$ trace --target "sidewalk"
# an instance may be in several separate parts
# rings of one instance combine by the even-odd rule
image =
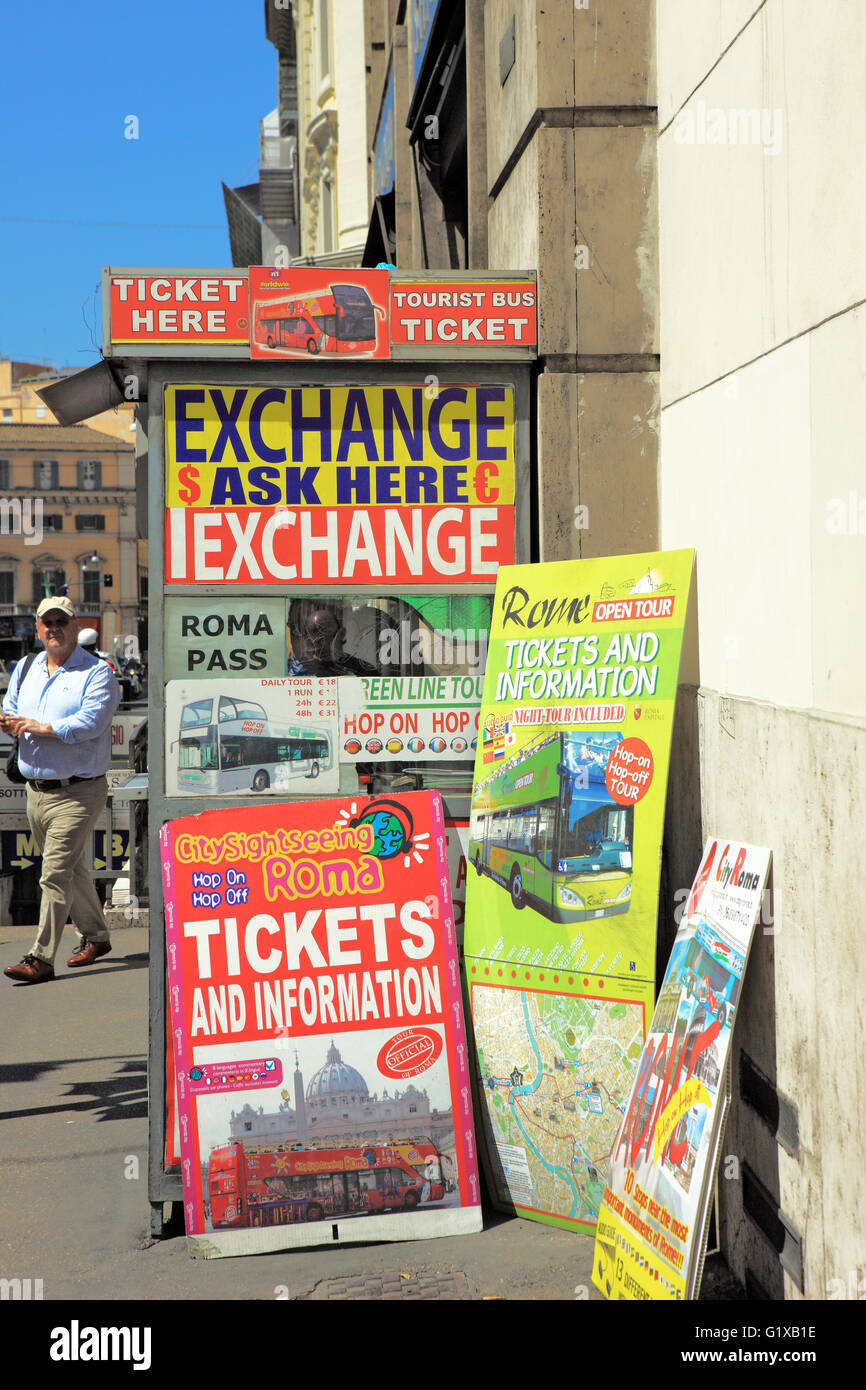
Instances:
[[[307,1250],[205,1262],[188,1257],[182,1226],[170,1225],[165,1240],[150,1239],[147,1193],[147,931],[133,927],[112,932],[113,952],[89,969],[71,970],[64,965],[76,939],[67,927],[54,981],[35,986],[17,986],[3,978],[0,1048],[0,1169],[5,1217],[0,1245],[0,1278],[40,1281],[43,1300],[295,1300],[602,1300],[590,1281],[593,1239],[486,1209],[484,1229],[479,1235],[407,1242]],[[32,942],[33,928],[0,927],[0,967],[16,962]],[[717,1274],[709,1279],[704,1297],[732,1297]]]

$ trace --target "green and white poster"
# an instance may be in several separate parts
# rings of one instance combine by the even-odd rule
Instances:
[[[499,569],[494,605],[472,793],[464,947],[469,1004],[474,1034],[482,1154],[492,1199],[507,1210],[564,1227],[594,1228],[604,1189],[606,1164],[625,1111],[653,1008],[658,889],[670,742],[681,649],[694,558],[692,550]]]

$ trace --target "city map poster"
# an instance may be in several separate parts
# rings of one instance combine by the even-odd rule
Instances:
[[[732,1036],[745,968],[770,869],[771,851],[718,838],[709,839],[686,906],[613,1150],[596,1232],[592,1279],[608,1300],[677,1300],[698,1298],[713,1184],[729,1098],[727,1078]]]
[[[671,731],[684,626],[693,570],[692,550],[500,569],[494,600],[471,803],[464,950],[476,1060],[482,1148],[495,1202],[524,1215],[568,1227],[594,1227],[604,1186],[603,1172],[624,1108],[653,1007],[659,870]]]
[[[390,797],[361,797],[215,810],[170,821],[161,831],[171,1017],[186,1228],[192,1254],[208,1258],[337,1241],[401,1240],[471,1232],[481,1228],[468,1050],[464,1028],[441,799],[434,791]]]

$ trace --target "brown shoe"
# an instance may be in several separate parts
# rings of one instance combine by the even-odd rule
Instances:
[[[55,978],[53,964],[28,953],[17,965],[6,967],[3,972],[5,976],[15,981],[26,984],[32,984]]]
[[[67,960],[67,965],[71,967],[78,967],[91,965],[95,960],[111,951],[111,945],[107,942],[92,941],[84,939],[76,952]]]

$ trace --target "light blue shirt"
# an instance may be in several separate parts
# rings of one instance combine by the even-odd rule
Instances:
[[[120,699],[119,687],[107,663],[76,647],[65,664],[49,675],[46,653],[40,651],[20,685],[24,659],[18,662],[3,703],[4,713],[21,715],[51,725],[58,738],[24,734],[19,741],[18,763],[23,776],[29,780],[60,780],[72,777],[94,778],[105,774],[111,759],[111,719]]]

